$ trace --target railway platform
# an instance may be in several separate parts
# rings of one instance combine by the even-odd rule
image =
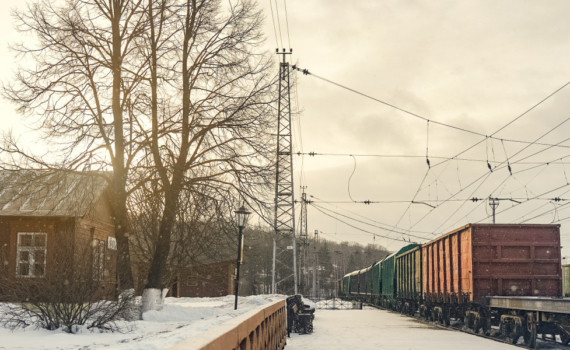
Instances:
[[[362,310],[320,310],[315,314],[314,325],[314,333],[307,335],[292,334],[288,340],[285,350],[374,350],[380,349],[425,350],[509,350],[518,349],[515,346],[451,329],[445,329],[408,317],[392,312],[366,307]],[[558,349],[557,344],[545,344],[539,349]],[[560,349],[568,349],[568,347],[560,345]]]

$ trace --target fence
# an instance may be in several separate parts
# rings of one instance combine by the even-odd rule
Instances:
[[[286,305],[284,300],[267,305],[263,305],[257,308],[223,323],[216,327],[184,341],[171,348],[171,350],[259,350],[263,349],[272,350],[279,350],[283,349],[285,345],[287,332],[286,325]]]
[[[361,301],[350,301],[339,299],[341,298],[333,297],[326,298],[311,298],[309,299],[315,303],[315,308],[317,309],[340,310],[361,309],[363,305]]]

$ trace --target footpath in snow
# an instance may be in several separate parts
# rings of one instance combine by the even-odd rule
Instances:
[[[517,347],[462,332],[444,329],[426,324],[408,317],[382,310],[367,308],[363,310],[316,310],[314,324],[314,333],[306,335],[292,334],[284,350],[375,350],[379,349],[426,350],[513,350]]]
[[[284,299],[284,295],[259,295],[239,298],[238,310],[234,310],[234,296],[228,296],[216,298],[166,298],[164,308],[160,311],[151,311],[144,314],[142,321],[126,322],[121,323],[124,333],[106,333],[92,332],[83,328],[78,334],[68,334],[60,330],[50,331],[33,327],[12,331],[0,327],[0,349],[124,349],[151,350],[166,349],[202,332],[210,329],[232,318],[242,314],[258,306]]]

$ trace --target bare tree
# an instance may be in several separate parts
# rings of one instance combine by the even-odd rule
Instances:
[[[13,169],[56,169],[80,172],[86,170],[112,170],[112,175],[105,176],[113,192],[112,199],[121,270],[120,280],[123,289],[133,288],[132,274],[130,270],[128,240],[130,232],[127,217],[126,201],[130,190],[129,172],[141,147],[135,144],[139,132],[133,122],[125,126],[125,111],[129,111],[131,96],[140,82],[141,72],[148,67],[137,59],[136,52],[137,41],[146,29],[143,19],[142,0],[73,0],[57,2],[42,0],[30,2],[25,10],[14,12],[18,31],[33,36],[32,45],[17,44],[12,48],[28,63],[21,66],[13,82],[4,86],[4,97],[15,103],[21,113],[31,119],[35,128],[40,132],[49,152],[39,152],[21,148],[14,136],[6,135],[1,150],[4,154],[3,167]]]
[[[16,45],[13,49],[31,61],[30,68],[21,67],[13,83],[4,86],[4,96],[16,104],[20,112],[36,121],[35,126],[50,149],[48,154],[21,148],[15,138],[7,135],[2,146],[3,167],[13,169],[60,169],[71,172],[112,169],[112,176],[105,176],[111,188],[123,289],[134,286],[130,265],[129,238],[131,230],[128,218],[127,201],[138,190],[152,191],[153,209],[158,212],[153,240],[148,241],[150,257],[146,288],[158,291],[168,285],[168,261],[172,254],[173,231],[183,234],[180,207],[181,198],[222,208],[222,202],[231,214],[238,198],[248,200],[251,206],[260,213],[267,209],[266,195],[272,180],[274,113],[270,105],[276,97],[270,55],[258,51],[263,39],[261,32],[262,16],[251,0],[241,0],[224,4],[217,0],[70,0],[55,4],[46,0],[36,0],[24,11],[15,13],[20,30],[35,35],[35,46]],[[211,220],[200,214],[205,207],[198,205],[187,207],[204,226]],[[140,211],[130,212],[131,218],[139,217]]]
[[[147,289],[160,290],[167,285],[168,257],[171,253],[172,233],[176,224],[181,193],[188,192],[196,197],[211,190],[251,198],[262,203],[263,196],[258,192],[270,183],[271,157],[270,136],[274,120],[270,104],[274,96],[270,60],[266,54],[259,54],[255,51],[263,39],[260,32],[262,17],[252,1],[239,1],[224,8],[219,1],[211,0],[178,1],[175,12],[164,5],[157,8],[157,14],[149,10],[150,29],[146,54],[150,63],[150,77],[144,81],[149,84],[150,97],[148,109],[139,111],[151,115],[151,133],[146,134],[150,155],[162,195],[161,216],[147,280]],[[177,18],[178,26],[176,31],[170,33],[161,26],[169,15]],[[163,42],[160,35],[164,36],[173,46]],[[155,17],[160,18],[157,30]],[[163,11],[170,11],[168,16],[163,15]]]

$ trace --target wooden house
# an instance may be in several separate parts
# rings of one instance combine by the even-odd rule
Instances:
[[[219,297],[234,294],[235,289],[235,275],[237,263],[236,259],[206,263],[178,269],[178,273],[175,281],[169,290],[168,296],[175,297]]]
[[[117,280],[116,273],[116,245],[114,225],[106,182],[102,173],[71,174],[62,172],[40,173],[28,171],[0,172],[0,277],[30,283],[44,279],[64,279],[67,272],[77,274],[79,267],[83,267],[82,277],[94,281],[112,297],[115,293]],[[2,286],[0,286],[0,300],[2,297]]]

